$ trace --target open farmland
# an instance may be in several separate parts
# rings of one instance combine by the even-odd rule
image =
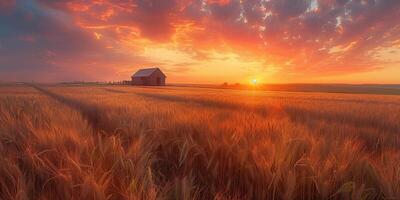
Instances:
[[[9,85],[0,87],[0,199],[274,199],[278,200],[301,199],[400,199],[400,96],[380,95],[250,91],[174,87],[148,88],[115,86],[111,87],[86,87]]]

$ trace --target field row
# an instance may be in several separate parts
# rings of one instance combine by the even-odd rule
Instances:
[[[400,196],[400,124],[400,98],[395,96],[268,92],[185,88],[76,87],[15,87],[11,88],[0,88],[0,142],[1,159],[0,176],[5,177],[0,183],[0,199],[27,198],[76,199],[262,199],[394,199]]]

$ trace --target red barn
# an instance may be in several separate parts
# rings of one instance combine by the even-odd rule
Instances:
[[[142,69],[138,70],[135,74],[132,75],[132,83],[133,85],[150,86],[165,86],[166,75],[158,68],[148,68],[146,69]]]

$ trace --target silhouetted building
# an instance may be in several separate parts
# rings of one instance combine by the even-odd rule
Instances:
[[[133,85],[152,86],[165,86],[166,75],[158,68],[149,68],[145,69],[141,69],[131,76]]]

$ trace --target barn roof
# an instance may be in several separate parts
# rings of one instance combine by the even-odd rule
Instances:
[[[159,68],[145,68],[147,69],[142,69],[138,70],[135,74],[132,75],[132,77],[146,77],[150,76],[155,72],[158,70],[165,76]]]

